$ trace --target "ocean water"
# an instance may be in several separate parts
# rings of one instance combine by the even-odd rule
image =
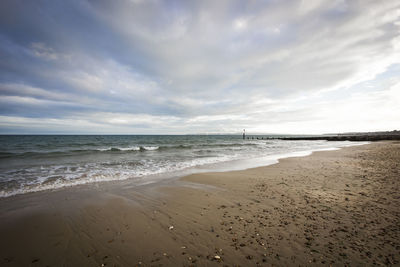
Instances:
[[[133,184],[142,184],[154,182],[158,180],[196,172],[242,169],[271,164],[283,157],[307,155],[313,151],[333,149],[356,144],[351,142],[303,141],[264,140],[250,139],[243,140],[242,136],[228,135],[204,136],[198,135],[164,136],[114,136],[108,135],[92,136],[60,136],[36,136],[0,136],[0,197],[4,197],[31,192],[58,188],[94,182],[131,179]]]

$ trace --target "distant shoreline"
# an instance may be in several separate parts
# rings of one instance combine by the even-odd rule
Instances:
[[[255,140],[253,139],[262,140],[277,140],[300,141],[315,141],[319,140],[334,141],[375,141],[396,140],[400,140],[400,131],[394,130],[395,131],[375,132],[366,132],[344,133],[329,134],[315,135],[277,135],[273,136],[273,135],[268,136],[252,135],[247,135],[244,139],[251,140]]]
[[[338,141],[374,141],[395,140],[400,140],[400,134],[396,134],[398,135],[347,135],[327,136],[323,136],[301,137],[290,137],[278,138],[274,138],[272,139],[289,140],[299,140],[297,141],[304,140],[317,140]]]

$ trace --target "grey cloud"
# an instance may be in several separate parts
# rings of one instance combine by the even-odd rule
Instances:
[[[222,120],[212,126],[219,129],[223,124],[233,128],[259,113],[268,112],[267,116],[285,122],[292,119],[290,114],[299,114],[302,108],[294,106],[288,111],[276,111],[289,99],[326,90],[343,90],[386,71],[390,66],[399,62],[400,41],[398,37],[400,4],[395,1],[212,1],[92,1],[1,1],[0,6],[0,97],[2,104],[0,115],[27,117],[39,117],[76,118],[77,114],[91,120],[94,113],[165,115],[178,117],[197,130],[191,119],[200,116],[228,116],[245,115],[243,120]],[[312,112],[303,112],[304,119],[315,120]],[[176,129],[172,124],[158,122],[165,128]],[[258,123],[273,123],[262,119]]]

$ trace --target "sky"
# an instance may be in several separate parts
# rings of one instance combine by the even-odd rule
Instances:
[[[1,0],[0,5],[0,134],[158,134],[241,133],[244,127],[248,133],[314,134],[361,131],[400,130],[400,1],[314,0],[292,1],[271,0],[255,1],[227,1],[89,0],[24,0]]]

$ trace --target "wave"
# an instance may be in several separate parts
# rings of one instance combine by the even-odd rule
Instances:
[[[61,155],[59,156],[74,154],[98,153],[111,152],[124,152],[151,151],[160,149],[158,146],[134,146],[132,147],[117,147],[99,148],[95,149],[91,148],[87,149],[79,149],[50,151],[38,151],[16,152],[0,152],[0,158],[24,157],[43,156],[54,156]]]
[[[0,152],[0,158],[6,158],[11,157],[15,155],[16,155],[16,153],[6,152]]]
[[[98,149],[98,151],[148,151],[157,150],[160,148],[157,146],[135,146],[133,147],[115,147],[104,149]]]
[[[149,151],[153,150],[157,150],[160,148],[157,146],[144,146],[142,147],[141,145],[140,150],[149,150]]]
[[[252,146],[257,146],[257,144],[247,143],[243,144],[243,143],[219,143],[215,144],[207,144],[185,145],[182,144],[178,145],[156,146],[157,145],[143,145],[123,147],[124,146],[116,146],[97,148],[92,147],[80,149],[76,149],[75,146],[69,147],[73,149],[47,150],[35,150],[22,152],[18,152],[0,151],[0,158],[11,158],[15,157],[20,158],[25,158],[39,156],[39,157],[54,156],[64,156],[82,154],[98,153],[117,152],[135,152],[154,151],[158,150],[162,151],[169,150],[179,150],[202,149],[206,148],[210,149],[215,148],[236,148]]]
[[[91,150],[92,151],[98,151],[103,152],[112,151],[116,152],[114,151],[138,151],[142,148],[141,147],[135,146],[133,147],[116,147],[102,148]]]

